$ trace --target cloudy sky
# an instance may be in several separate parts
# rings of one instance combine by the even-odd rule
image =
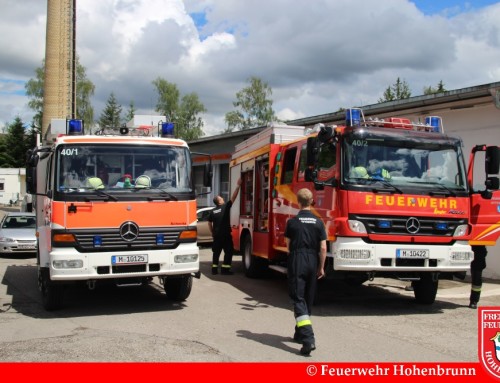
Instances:
[[[255,0],[249,1],[217,0],[77,0],[77,53],[96,89],[92,102],[97,118],[112,91],[125,111],[132,100],[139,114],[152,114],[158,97],[152,82],[158,76],[176,84],[183,94],[196,92],[208,111],[204,116],[206,136],[221,133],[225,127],[224,114],[232,110],[236,92],[247,86],[249,76],[256,76],[271,85],[274,111],[284,120],[330,113],[341,107],[375,104],[385,89],[399,77],[409,83],[413,97],[422,94],[425,86],[435,86],[442,80],[446,89],[451,90],[500,81],[500,2],[484,0]],[[28,124],[33,114],[28,108],[24,88],[26,81],[35,77],[35,68],[40,67],[45,54],[46,0],[0,0],[0,128],[19,115]]]

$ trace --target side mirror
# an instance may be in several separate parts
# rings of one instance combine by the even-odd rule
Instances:
[[[210,187],[212,186],[212,182],[213,174],[212,166],[210,163],[206,163],[208,164],[205,164],[203,178],[203,183],[204,187]]]
[[[325,143],[330,140],[333,136],[333,128],[330,126],[322,126],[319,132],[317,137],[318,139],[321,143]]]
[[[485,185],[488,190],[498,190],[500,187],[500,179],[497,177],[488,177],[485,182]]]
[[[488,146],[486,149],[485,162],[485,166],[486,174],[497,174],[499,173],[500,163],[500,148],[496,146]]]

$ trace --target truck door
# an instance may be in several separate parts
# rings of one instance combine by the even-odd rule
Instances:
[[[480,151],[476,146],[475,151],[471,156],[471,161],[469,165],[469,182],[472,189],[471,200],[471,221],[472,229],[470,245],[478,245],[493,246],[500,235],[500,192],[498,189],[498,165],[487,165],[492,161],[498,162],[498,155],[493,155],[494,159],[492,159],[489,153],[493,151],[485,147]],[[486,167],[486,173],[482,170]]]

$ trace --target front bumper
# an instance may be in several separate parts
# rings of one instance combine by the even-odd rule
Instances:
[[[460,272],[470,270],[470,264],[473,259],[473,253],[467,241],[458,241],[449,246],[422,244],[369,244],[358,238],[340,237],[331,244],[331,253],[333,257],[333,264],[334,270],[378,272],[420,272],[424,271],[445,272]],[[411,250],[428,253],[425,258],[411,257],[406,258],[399,256],[403,251]]]
[[[49,260],[41,261],[40,266],[50,268],[50,280],[59,281],[96,280],[103,279],[134,278],[190,274],[199,272],[199,249],[196,243],[179,244],[176,249],[170,250],[116,252],[80,253],[71,248],[63,248],[53,249],[49,254]],[[112,265],[112,256],[133,256],[135,255],[147,255],[147,263],[142,263],[119,265]],[[77,263],[82,267],[72,268],[65,268],[57,267],[64,261],[69,261],[73,264]],[[190,261],[185,261],[186,257]]]

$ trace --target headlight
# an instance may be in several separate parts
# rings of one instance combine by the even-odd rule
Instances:
[[[198,255],[196,254],[187,254],[183,255],[176,255],[174,258],[174,262],[177,263],[187,263],[196,262],[198,258]]]
[[[14,242],[16,241],[12,238],[4,237],[0,237],[0,242]]]
[[[366,234],[367,232],[365,227],[363,223],[359,221],[355,220],[348,220],[349,227],[351,231],[358,233]]]
[[[460,225],[455,229],[454,236],[456,237],[460,237],[466,235],[468,231],[468,226],[466,225]]]

